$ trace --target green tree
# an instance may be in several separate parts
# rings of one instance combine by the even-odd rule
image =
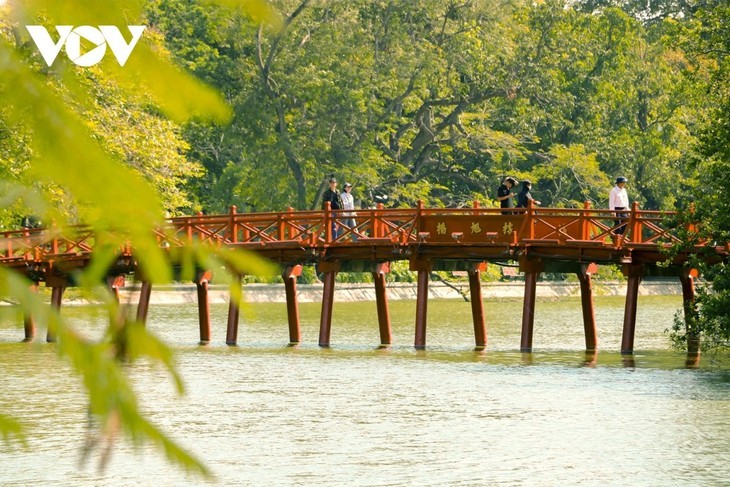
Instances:
[[[316,207],[325,176],[334,173],[352,181],[366,204],[372,191],[390,194],[392,204],[412,205],[419,198],[431,205],[461,206],[473,199],[490,200],[501,177],[510,174],[537,180],[536,190],[546,204],[579,204],[584,197],[604,206],[611,179],[621,173],[632,180],[632,197],[648,208],[666,209],[681,205],[681,192],[692,188],[693,170],[684,164],[693,139],[688,128],[694,117],[688,83],[680,76],[685,64],[682,53],[665,43],[665,23],[646,26],[615,7],[589,14],[570,8],[565,1],[553,0],[534,5],[520,0],[497,2],[490,0],[463,1],[327,2],[320,0],[282,0],[273,2],[284,19],[284,28],[276,32],[234,15],[222,22],[217,13],[206,10],[189,20],[202,4],[199,0],[158,0],[149,16],[171,43],[174,57],[203,79],[215,82],[230,96],[236,116],[224,130],[195,122],[185,128],[192,154],[206,165],[209,174],[199,187],[207,204],[221,212],[230,203],[251,210]],[[552,170],[557,154],[583,154],[561,171]],[[189,23],[198,40],[177,40]]]
[[[687,125],[691,100],[682,76],[682,56],[664,43],[660,26],[650,31],[618,9],[607,8],[597,15],[588,15],[565,8],[565,2],[549,1],[524,13],[529,30],[521,39],[520,58],[525,71],[513,106],[506,110],[507,132],[530,125],[535,125],[534,139],[527,144],[532,153],[520,167],[528,171],[535,169],[534,179],[541,180],[535,189],[538,194],[546,191],[550,197],[541,199],[549,204],[558,203],[549,193],[557,187],[554,180],[542,180],[545,171],[540,169],[555,144],[567,147],[579,145],[585,153],[594,155],[604,176],[594,182],[606,181],[623,174],[632,181],[631,198],[652,209],[674,209],[678,196],[696,174],[684,164],[691,145]],[[585,196],[605,204],[610,185],[594,189]],[[563,183],[568,194],[583,191],[579,185]]]
[[[685,75],[696,85],[697,104],[705,108],[696,126],[698,134],[697,150],[693,162],[702,176],[702,190],[696,193],[696,213],[688,218],[699,220],[700,224],[696,237],[717,245],[726,245],[730,240],[730,154],[730,50],[730,26],[727,21],[730,17],[730,6],[723,2],[707,2],[689,22],[678,26],[676,39],[688,54],[689,60]],[[726,260],[711,262],[700,259],[694,264],[708,281],[708,286],[700,289],[697,298],[697,310],[688,310],[689,318],[686,328],[684,320],[677,320],[674,329],[674,339],[682,345],[702,335],[702,349],[716,353],[719,360],[726,360],[730,346],[730,268]]]

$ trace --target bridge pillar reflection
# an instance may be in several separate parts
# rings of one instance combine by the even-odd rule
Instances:
[[[470,288],[470,298],[472,310],[476,349],[479,350],[486,348],[487,344],[487,332],[484,311],[480,277],[481,273],[485,271],[487,267],[487,262],[472,263],[468,272]]]
[[[426,341],[427,313],[429,286],[429,275],[433,267],[431,261],[424,259],[415,259],[410,261],[409,265],[410,271],[418,271],[417,286],[417,300],[416,307],[414,347],[417,349],[425,349]]]
[[[240,303],[242,299],[242,285],[241,281],[244,275],[233,273],[230,285],[229,304],[226,334],[226,345],[233,346],[237,345],[237,339],[240,311]]]
[[[638,301],[639,287],[643,277],[644,269],[641,264],[628,264],[623,266],[622,270],[624,274],[628,279],[623,328],[621,351],[622,354],[633,354],[636,322],[636,316]]]
[[[598,266],[593,263],[589,264],[581,264],[579,272],[577,274],[580,284],[583,319],[585,335],[586,351],[591,352],[597,350],[597,332],[592,284],[592,275],[598,271]]]
[[[210,313],[209,290],[209,284],[212,279],[212,272],[203,270],[197,272],[194,282],[196,286],[199,318],[199,323],[200,345],[204,345],[209,343],[211,339],[211,326]]]
[[[536,284],[539,277],[544,268],[544,263],[539,260],[530,260],[526,258],[521,258],[519,262],[520,271],[525,273],[525,284],[522,321],[521,343],[520,348],[521,352],[532,352],[532,347],[534,324],[534,317],[536,297]]]
[[[392,332],[390,319],[386,286],[386,276],[390,271],[390,262],[383,263],[377,263],[372,274],[375,286],[376,303],[378,318],[380,338],[380,343],[381,347],[392,345]]]
[[[293,345],[301,342],[301,332],[296,285],[297,278],[302,274],[302,265],[293,265],[285,267],[282,276],[285,286],[287,309],[287,315],[289,331],[289,344]]]
[[[36,325],[34,316],[26,310],[24,313],[24,337],[23,342],[28,342],[32,341],[35,336],[36,330]],[[37,282],[33,282],[30,286],[30,291],[35,294],[37,294],[39,286]]]
[[[340,267],[340,263],[336,261],[334,262],[323,262],[319,262],[319,268],[324,274],[324,282],[322,303],[320,324],[319,343],[319,347],[330,347],[331,324],[334,298],[335,279]]]

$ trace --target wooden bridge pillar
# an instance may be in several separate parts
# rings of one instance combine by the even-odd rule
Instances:
[[[487,266],[486,262],[473,263],[468,271],[470,288],[470,296],[472,311],[476,349],[481,350],[487,347],[487,332],[484,311],[480,277],[481,273],[485,271]],[[478,208],[478,204],[475,203],[475,208]]]
[[[138,306],[137,308],[136,321],[142,324],[142,325],[146,325],[148,314],[152,287],[151,282],[147,280],[143,280],[141,284]]]
[[[297,278],[301,275],[302,269],[302,265],[295,265],[286,267],[282,274],[285,286],[287,309],[287,313],[289,332],[289,344],[294,345],[301,342],[301,330],[297,296],[296,285]]]
[[[68,284],[65,278],[49,278],[46,282],[46,286],[50,286],[52,288],[51,301],[51,307],[60,313],[62,303],[63,295]],[[51,329],[53,325],[49,323],[46,341],[50,343],[56,342],[55,330]]]
[[[24,313],[24,337],[23,342],[29,342],[33,340],[35,336],[36,330],[36,326],[35,319],[33,315],[26,310]],[[38,291],[38,282],[33,282],[30,286],[30,291],[36,295]]]
[[[580,270],[577,274],[580,284],[582,307],[583,319],[585,335],[586,351],[591,352],[597,350],[597,332],[594,303],[592,290],[592,275],[597,272],[598,266],[594,263],[589,264],[582,264]]]
[[[525,273],[525,288],[523,306],[522,324],[521,343],[520,348],[521,352],[532,352],[532,347],[534,324],[534,316],[536,297],[536,284],[540,274],[545,266],[541,260],[529,260],[525,258],[521,258],[519,263],[521,271]]]
[[[319,268],[324,274],[324,282],[320,324],[319,343],[319,347],[330,347],[331,324],[334,298],[335,279],[340,267],[340,262],[319,262]]]
[[[638,302],[639,286],[642,280],[643,274],[643,266],[639,264],[629,264],[623,266],[622,270],[624,274],[628,279],[624,319],[621,349],[621,354],[633,354],[636,322],[636,315]]]
[[[204,345],[209,343],[211,339],[211,326],[210,313],[209,290],[209,284],[212,278],[212,273],[209,271],[198,271],[194,281],[196,285],[199,319],[199,323],[200,345]]]
[[[237,345],[237,337],[239,324],[240,308],[240,301],[242,298],[242,285],[241,281],[243,277],[242,275],[233,273],[232,280],[230,286],[229,303],[229,307],[227,320],[226,345],[233,346]]]
[[[414,347],[417,349],[425,349],[426,341],[427,317],[427,313],[429,286],[429,275],[432,269],[432,264],[429,260],[419,259],[417,260],[411,260],[409,264],[410,270],[418,272],[417,285],[417,300],[416,307]]]
[[[700,355],[700,334],[697,328],[696,320],[698,311],[696,307],[695,298],[695,278],[698,276],[697,269],[684,269],[680,276],[680,281],[682,285],[684,315],[687,341],[687,346],[688,358]]]
[[[381,347],[386,347],[392,345],[392,332],[390,319],[386,286],[386,276],[390,271],[390,262],[377,263],[372,274],[375,286],[376,299],[376,303],[378,318]]]

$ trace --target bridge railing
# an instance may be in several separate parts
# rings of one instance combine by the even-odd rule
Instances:
[[[0,262],[6,262],[28,260],[33,260],[36,254],[35,249],[45,240],[45,229],[22,229],[24,230],[8,231],[0,233]]]
[[[425,208],[420,203],[416,208],[386,209],[379,205],[376,209],[296,211],[290,208],[285,212],[238,213],[233,206],[228,214],[187,216],[169,219],[163,227],[153,230],[161,247],[181,247],[195,241],[208,245],[250,248],[274,247],[305,248],[321,248],[329,246],[363,246],[377,244],[407,245],[414,242],[438,245],[564,245],[658,248],[679,242],[678,231],[679,225],[676,212],[640,210],[636,203],[626,213],[592,208],[587,204],[582,208],[544,208],[531,206],[518,209],[481,208],[476,204],[471,208]],[[97,239],[91,227],[79,225],[60,230],[54,227],[0,232],[0,263],[27,261],[51,261],[63,258],[73,258],[93,252]],[[128,244],[121,253],[131,253]]]

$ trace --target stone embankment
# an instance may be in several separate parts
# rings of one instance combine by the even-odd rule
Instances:
[[[173,304],[196,303],[197,297],[195,285],[179,285],[152,289],[151,304]],[[286,303],[283,284],[248,284],[243,289],[244,300],[251,303],[268,302]],[[375,301],[374,284],[355,283],[336,283],[334,302]],[[522,299],[524,295],[523,282],[482,283],[482,294],[485,299]],[[537,284],[537,297],[541,299],[559,299],[567,297],[580,297],[579,283],[541,282]],[[432,282],[429,287],[429,298],[438,299],[463,299],[463,294],[468,295],[468,283],[456,283],[451,287],[439,282]],[[640,295],[681,295],[681,286],[679,282],[667,281],[646,281],[641,284]],[[388,299],[393,300],[416,300],[416,283],[389,283],[388,288]],[[321,302],[323,284],[297,285],[298,302]],[[594,283],[594,292],[596,296],[621,296],[626,294],[626,283]],[[228,287],[221,285],[215,285],[210,287],[210,303],[227,303],[229,298]],[[138,298],[138,289],[127,287],[122,290],[120,298],[124,301],[136,302]]]

